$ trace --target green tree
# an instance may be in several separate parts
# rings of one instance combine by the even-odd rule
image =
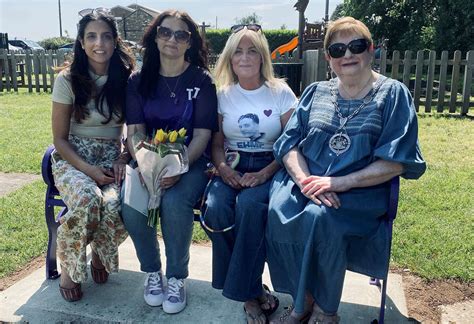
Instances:
[[[437,0],[438,4],[436,10],[436,24],[434,24],[433,32],[434,43],[436,51],[443,50],[448,50],[452,51],[456,50],[460,50],[464,52],[474,49],[474,19],[474,1],[458,0]]]
[[[346,16],[345,11],[344,3],[339,3],[341,4],[338,4],[333,12],[330,17],[330,20],[333,21],[344,16]]]
[[[358,19],[366,23],[372,33],[375,40],[389,38],[389,49],[408,50],[433,49],[438,51],[443,50],[453,51],[457,49],[466,51],[474,48],[473,41],[474,2],[462,0],[405,0],[401,1],[383,0],[378,1],[356,0],[345,0],[343,13]]]
[[[61,46],[70,43],[74,42],[74,39],[67,37],[55,37],[51,38],[48,38],[43,40],[39,42],[40,45],[47,50],[51,49],[52,50],[56,50]]]
[[[244,24],[242,25],[249,24],[260,24],[261,22],[261,17],[259,16],[254,12],[254,13],[248,15],[241,18],[235,18],[236,25],[237,24]]]

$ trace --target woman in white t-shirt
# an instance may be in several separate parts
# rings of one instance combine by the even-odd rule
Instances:
[[[232,26],[232,32],[220,57],[215,71],[217,82],[220,87],[218,94],[219,131],[212,136],[212,161],[219,174],[208,187],[203,224],[213,243],[213,288],[222,289],[225,297],[243,302],[248,323],[265,323],[267,319],[277,308],[279,303],[277,298],[271,295],[266,286],[261,284],[265,260],[264,228],[266,223],[270,183],[274,173],[281,167],[274,160],[272,149],[274,141],[278,138],[297,103],[295,95],[283,80],[275,78],[272,67],[268,43],[258,24]],[[238,164],[233,168],[226,163],[226,151],[237,152],[239,156]]]
[[[60,220],[57,236],[58,255],[61,266],[61,281],[59,287],[62,297],[68,301],[76,301],[82,298],[81,283],[87,279],[87,267],[86,246],[90,243],[92,251],[92,258],[90,266],[92,277],[95,282],[101,284],[107,281],[109,273],[118,271],[118,245],[128,236],[120,217],[120,206],[119,183],[123,176],[124,167],[131,157],[126,154],[120,154],[120,141],[123,124],[123,111],[125,103],[125,91],[127,80],[134,67],[134,60],[118,35],[117,26],[113,16],[103,8],[82,12],[83,16],[78,25],[78,34],[74,47],[74,58],[71,64],[61,71],[54,84],[52,103],[52,128],[55,150],[52,155],[52,171],[57,189],[69,210]]]

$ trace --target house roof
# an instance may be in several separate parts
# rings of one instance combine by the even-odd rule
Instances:
[[[155,9],[147,7],[137,4],[130,4],[128,7],[133,9],[136,10],[140,9],[146,12],[154,17],[157,17],[161,12]]]
[[[113,13],[115,10],[113,9],[119,9],[123,10],[127,12],[127,14],[122,15],[122,17],[125,16],[129,15],[129,14],[134,12],[134,9],[132,8],[119,5],[113,7],[110,9]],[[114,12],[114,16],[117,17],[115,14]]]

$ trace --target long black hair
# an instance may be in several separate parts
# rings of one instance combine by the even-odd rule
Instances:
[[[83,120],[90,114],[86,106],[91,99],[94,99],[98,112],[108,119],[102,123],[106,124],[111,121],[114,115],[118,117],[121,122],[124,119],[125,91],[128,78],[134,68],[135,61],[131,52],[122,41],[118,33],[118,29],[114,17],[108,13],[101,11],[95,11],[86,15],[79,21],[78,28],[78,34],[75,40],[73,62],[65,68],[69,68],[69,76],[75,98],[73,105],[73,113],[77,123]],[[82,47],[81,40],[84,41],[85,30],[88,24],[94,21],[104,21],[111,29],[116,46],[110,60],[107,73],[108,77],[107,81],[98,93],[95,81],[90,77],[88,58],[85,51]],[[103,104],[105,99],[108,106],[108,111],[104,111]]]
[[[185,60],[191,64],[202,68],[208,71],[208,50],[205,42],[199,33],[197,25],[187,12],[175,10],[166,10],[154,19],[147,28],[142,40],[142,44],[144,48],[143,63],[141,70],[141,76],[138,88],[139,93],[145,97],[150,97],[156,88],[158,82],[160,65],[160,54],[156,42],[157,30],[157,26],[160,26],[164,19],[171,17],[182,20],[187,26],[191,34],[190,43],[190,47],[185,53]]]

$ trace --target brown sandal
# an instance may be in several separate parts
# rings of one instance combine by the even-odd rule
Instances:
[[[109,274],[106,270],[105,267],[101,269],[95,268],[91,262],[90,264],[91,274],[94,281],[95,282],[98,284],[103,284],[107,282]]]
[[[62,297],[67,301],[69,302],[73,302],[77,301],[81,299],[83,295],[81,288],[81,284],[79,282],[75,287],[71,288],[64,288],[60,286],[59,287],[60,292]]]
[[[313,313],[309,321],[310,324],[338,324],[340,320],[340,317],[335,314],[330,314],[324,313],[324,311],[315,303],[314,302],[313,309]]]

